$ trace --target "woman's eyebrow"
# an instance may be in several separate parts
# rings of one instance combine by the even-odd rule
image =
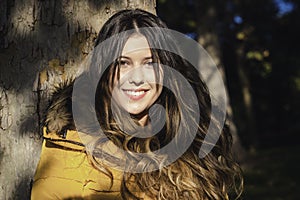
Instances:
[[[148,60],[153,59],[153,56],[146,56],[148,57],[144,57],[143,60]],[[132,59],[130,57],[124,56],[123,55],[118,58],[121,59],[123,58],[124,59]]]
[[[119,59],[123,58],[126,59],[130,59],[130,58],[126,56],[122,56],[122,54],[119,58]]]

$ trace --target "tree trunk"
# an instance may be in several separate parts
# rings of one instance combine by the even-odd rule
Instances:
[[[113,14],[117,11],[126,8],[140,8],[155,13],[156,0],[114,0],[105,0],[101,1],[92,0],[0,0],[0,7],[0,186],[0,199],[29,199],[32,180],[39,157],[42,139],[41,134],[41,120],[43,116],[43,110],[47,103],[47,98],[56,83],[78,72],[84,62],[85,58],[92,49],[94,40],[103,23]]]
[[[227,109],[228,117],[227,122],[233,137],[233,153],[237,160],[243,160],[245,156],[245,151],[241,144],[236,126],[233,119],[233,115],[232,108],[230,104],[230,99],[227,90],[226,83],[226,79],[223,62],[219,38],[219,28],[220,24],[219,13],[218,7],[224,10],[225,5],[224,2],[219,2],[221,5],[207,1],[203,0],[204,1],[197,1],[196,4],[198,12],[198,28],[197,33],[199,36],[198,41],[209,54],[213,60],[222,75],[225,86],[227,99],[227,104],[228,102]],[[219,87],[215,87],[215,94],[220,94],[223,92],[218,91]],[[217,82],[212,78],[217,76],[211,76],[210,82]]]
[[[253,110],[253,104],[252,95],[250,89],[251,89],[250,85],[250,81],[247,75],[247,72],[245,68],[245,63],[244,58],[246,57],[245,48],[245,41],[240,41],[240,44],[237,44],[236,51],[237,59],[236,64],[237,62],[237,72],[239,80],[240,81],[243,100],[243,108],[245,116],[244,115],[245,119],[244,131],[246,136],[246,140],[251,144],[250,149],[251,150],[257,146],[258,144],[257,132],[255,118]]]

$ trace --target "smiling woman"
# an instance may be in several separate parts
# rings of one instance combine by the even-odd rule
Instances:
[[[232,196],[240,196],[242,179],[239,167],[231,156],[231,135],[224,126],[216,145],[203,159],[198,156],[205,139],[210,124],[219,125],[211,116],[210,97],[207,87],[201,79],[197,70],[187,61],[180,56],[165,49],[179,49],[173,37],[166,32],[166,26],[158,17],[143,10],[124,10],[115,14],[105,23],[98,36],[92,56],[90,65],[86,72],[56,93],[49,108],[45,122],[44,135],[45,139],[39,165],[37,169],[32,191],[32,199],[72,199],[76,198],[89,199],[152,199],[157,200],[170,199],[221,200],[228,199]],[[168,144],[173,144],[170,149]]]

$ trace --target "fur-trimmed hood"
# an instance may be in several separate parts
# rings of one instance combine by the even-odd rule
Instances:
[[[52,133],[54,132],[63,138],[67,137],[66,136],[67,130],[75,130],[74,119],[73,121],[72,112],[72,95],[74,80],[67,82],[59,85],[53,93],[52,97],[51,98],[50,103],[46,110],[44,118],[44,125],[46,129],[47,132],[51,132]]]

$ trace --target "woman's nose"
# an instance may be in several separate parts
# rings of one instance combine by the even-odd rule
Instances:
[[[129,82],[129,83],[137,85],[140,85],[144,83],[144,77],[145,77],[144,73],[143,68],[142,66],[136,66],[138,67],[134,67],[129,73],[130,73],[128,78]]]

